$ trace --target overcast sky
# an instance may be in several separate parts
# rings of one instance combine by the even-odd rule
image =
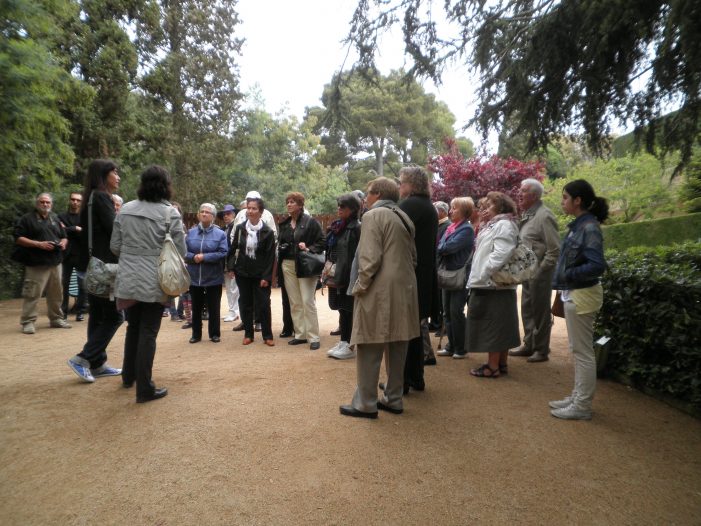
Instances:
[[[282,110],[301,119],[307,106],[321,105],[320,99],[324,86],[341,67],[348,51],[340,42],[348,33],[350,20],[358,0],[239,0],[237,7],[242,23],[236,28],[237,35],[246,38],[240,63],[241,86],[245,92],[255,85],[259,84],[268,112],[274,114]],[[456,117],[456,132],[472,139],[477,144],[480,140],[475,130],[459,131],[473,115],[474,109],[470,78],[465,69],[447,72],[442,86],[438,89],[429,82],[424,83],[424,88],[446,103]],[[384,38],[378,64],[385,75],[392,69],[403,67],[405,62],[401,37]],[[355,60],[352,53],[346,61],[345,68],[349,68]]]

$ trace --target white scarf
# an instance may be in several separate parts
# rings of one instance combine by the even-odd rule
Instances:
[[[246,242],[246,256],[252,259],[256,259],[255,254],[258,242],[258,231],[260,231],[264,224],[262,220],[259,220],[258,224],[254,225],[249,221],[246,222],[247,239]]]

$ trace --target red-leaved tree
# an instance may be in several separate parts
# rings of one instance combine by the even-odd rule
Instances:
[[[432,157],[429,161],[428,169],[438,177],[432,182],[433,200],[441,200],[449,203],[452,198],[462,196],[470,196],[476,201],[491,191],[499,191],[508,195],[518,202],[517,197],[521,182],[525,179],[532,178],[542,181],[545,173],[545,164],[538,161],[530,162],[523,162],[512,158],[502,159],[497,156],[487,157],[476,156],[466,159],[458,150],[454,140],[448,139],[446,143],[447,153]]]

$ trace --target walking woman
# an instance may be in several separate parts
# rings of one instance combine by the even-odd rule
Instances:
[[[184,256],[186,251],[184,232],[180,212],[168,202],[171,197],[171,180],[167,171],[159,166],[150,166],[141,176],[141,182],[137,192],[138,199],[123,205],[115,222],[110,245],[112,252],[120,258],[115,290],[118,309],[126,309],[128,324],[126,334],[122,375],[123,387],[130,388],[136,380],[136,402],[142,403],[161,398],[167,395],[167,388],[157,388],[152,381],[152,369],[156,348],[156,341],[161,325],[163,308],[176,300],[166,296],[160,286],[158,275],[158,259],[165,240],[166,226],[166,217],[170,217],[170,230],[172,238],[180,254]]]
[[[235,227],[228,258],[229,272],[234,274],[239,293],[239,310],[244,329],[243,345],[250,345],[254,339],[254,320],[256,312],[260,318],[262,336],[265,344],[269,346],[274,346],[271,324],[271,307],[270,300],[273,269],[275,258],[275,232],[260,219],[266,206],[261,198],[247,199],[247,219]]]
[[[112,194],[118,190],[120,181],[116,164],[110,160],[98,159],[90,163],[85,180],[80,218],[80,224],[85,226],[81,232],[81,253],[77,269],[83,273],[87,270],[89,258],[88,248],[90,235],[92,244],[92,255],[106,263],[117,263],[117,257],[110,251],[110,242],[116,213]],[[122,370],[107,366],[107,348],[117,330],[123,322],[122,314],[117,309],[114,298],[96,296],[88,293],[89,309],[89,317],[87,327],[87,340],[81,352],[67,361],[69,366],[84,382],[94,382],[96,377],[109,376],[119,376]],[[88,214],[91,214],[91,227],[89,228]]]
[[[452,222],[445,231],[438,245],[437,252],[439,259],[439,266],[448,270],[458,270],[464,267],[473,251],[474,239],[474,230],[469,220],[475,205],[470,197],[459,197],[452,200],[450,205],[449,216]],[[451,356],[455,359],[461,359],[466,357],[467,351],[465,347],[465,315],[464,311],[467,298],[467,292],[464,284],[457,290],[442,290],[444,319],[448,338],[448,347],[436,353],[440,356]]]
[[[318,319],[315,301],[316,285],[319,275],[306,276],[297,268],[296,259],[298,252],[305,251],[320,254],[324,251],[324,237],[320,224],[309,215],[304,213],[305,196],[298,192],[291,192],[286,195],[286,205],[289,216],[279,224],[279,257],[284,277],[284,282],[289,298],[295,334],[293,339],[288,342],[289,346],[310,343],[310,350],[317,350],[320,346]]]
[[[587,181],[580,179],[566,184],[563,190],[561,206],[564,213],[576,217],[568,226],[568,232],[563,241],[552,285],[562,297],[569,343],[575,361],[575,379],[574,388],[570,396],[549,403],[552,415],[562,419],[589,420],[592,416],[592,402],[596,386],[596,364],[593,346],[593,325],[596,315],[603,303],[603,292],[600,279],[606,268],[603,250],[603,238],[600,225],[608,216],[608,205],[606,200],[596,196],[593,188]]]
[[[358,219],[361,204],[357,197],[351,193],[341,195],[337,198],[338,210],[338,218],[329,226],[326,238],[326,246],[327,268],[334,271],[325,278],[328,289],[328,304],[331,309],[339,311],[340,341],[326,353],[329,357],[337,359],[347,359],[355,357],[353,351],[350,347],[350,341],[353,323],[353,308],[354,300],[353,296],[347,294],[350,283],[351,266],[357,249],[360,237],[360,223]]]
[[[220,324],[220,313],[223,278],[222,263],[228,252],[228,246],[225,232],[213,224],[216,216],[216,208],[211,203],[204,203],[200,206],[198,215],[199,223],[188,231],[186,241],[187,251],[185,259],[191,278],[191,284],[190,288],[192,315],[192,334],[189,342],[193,344],[201,341],[202,335],[202,309],[206,304],[208,313],[208,336],[212,342],[217,343],[221,341]]]
[[[518,239],[518,227],[516,221],[516,205],[510,197],[500,192],[489,192],[480,212],[480,228],[476,243],[468,285],[470,289],[470,297],[468,305],[466,336],[467,347],[471,353],[488,353],[488,362],[469,372],[473,376],[487,378],[496,378],[507,372],[508,350],[520,344],[519,323],[517,308],[516,286],[497,286],[491,276],[508,261],[517,245]]]

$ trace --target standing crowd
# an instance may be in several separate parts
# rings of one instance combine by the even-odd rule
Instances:
[[[378,410],[401,414],[405,393],[425,390],[424,366],[436,365],[438,358],[464,359],[468,353],[484,353],[484,364],[470,370],[473,377],[495,379],[508,374],[508,357],[524,357],[530,364],[549,360],[552,290],[562,307],[575,364],[575,387],[564,399],[550,402],[552,416],[565,419],[591,419],[597,371],[593,347],[593,321],[604,300],[600,279],[606,267],[600,223],[608,217],[608,205],[584,179],[567,183],[562,194],[562,210],[574,218],[561,242],[554,215],[542,202],[543,186],[536,178],[522,181],[517,204],[503,192],[490,192],[475,204],[471,197],[456,197],[449,203],[431,201],[430,176],[420,167],[404,167],[395,180],[382,177],[372,180],[365,190],[337,196],[337,218],[324,229],[305,207],[305,196],[297,191],[286,194],[286,216],[277,224],[259,192],[251,190],[239,207],[227,204],[219,214],[213,203],[200,204],[195,225],[186,230],[178,204],[172,202],[171,177],[165,169],[153,165],[142,173],[136,200],[125,203],[116,195],[120,182],[117,165],[106,159],[90,163],[82,193],[72,192],[67,213],[53,214],[51,194],[39,194],[34,210],[16,222],[14,259],[25,266],[21,322],[23,334],[35,334],[38,301],[45,292],[50,328],[68,328],[70,283],[77,283],[76,322],[88,315],[86,342],[81,351],[67,361],[71,370],[87,383],[100,377],[121,375],[124,388],[135,386],[139,404],[167,396],[167,389],[153,384],[152,369],[162,318],[169,316],[190,331],[190,345],[202,341],[204,321],[210,342],[221,343],[221,322],[238,322],[232,330],[243,332],[242,345],[252,345],[259,331],[264,346],[275,346],[270,293],[276,279],[281,288],[283,317],[280,335],[291,346],[307,345],[312,352],[321,346],[315,291],[326,286],[329,308],[338,312],[338,340],[326,353],[337,360],[357,359],[357,385],[350,404],[339,406],[342,415],[377,419]],[[191,287],[176,299],[163,292],[159,279],[159,258],[167,232],[186,265]],[[116,267],[116,276],[108,294],[86,291],[85,272],[97,260]],[[520,282],[503,282],[501,276],[522,248],[535,255],[531,272]],[[115,333],[126,319],[127,325],[122,369],[107,364],[107,349]],[[432,330],[446,337],[446,345],[434,355],[429,337]],[[520,283],[523,338],[520,338],[516,286]],[[387,382],[378,384],[383,356],[387,374]],[[228,309],[220,313],[223,289]],[[221,217],[223,229],[214,222]]]

